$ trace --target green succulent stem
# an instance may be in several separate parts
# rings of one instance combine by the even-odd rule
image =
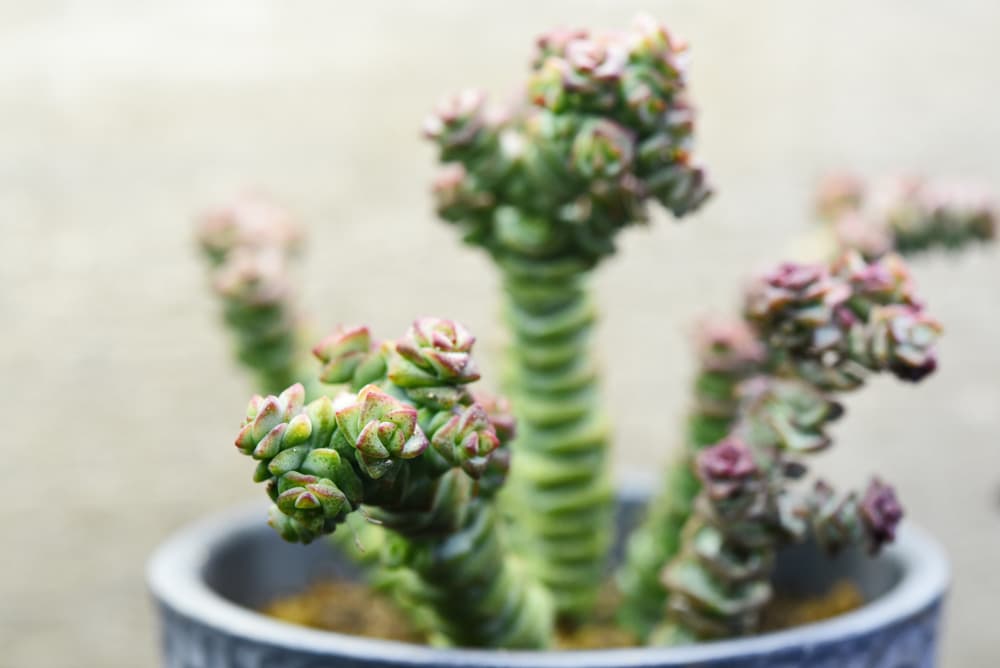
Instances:
[[[297,382],[306,382],[309,397],[319,396],[320,388],[312,381],[305,341],[307,336],[295,303],[296,296],[290,273],[290,267],[301,242],[301,232],[284,209],[259,194],[247,193],[222,206],[207,212],[200,218],[197,231],[199,246],[208,266],[214,292],[221,303],[223,321],[232,338],[235,358],[254,375],[254,387],[265,393],[277,393]]]
[[[305,377],[295,359],[296,337],[293,332],[284,332],[270,335],[266,334],[266,321],[271,318],[266,314],[260,313],[250,317],[257,321],[252,325],[248,323],[240,324],[234,323],[229,317],[231,309],[226,307],[226,320],[231,329],[236,348],[236,353],[238,360],[251,370],[255,377],[254,385],[264,392],[272,392],[295,382],[299,379]],[[261,323],[265,327],[257,327]]]
[[[239,451],[257,461],[253,479],[264,484],[273,503],[269,523],[286,541],[307,543],[338,532],[345,524],[353,524],[340,543],[369,567],[374,585],[387,590],[434,643],[445,645],[542,649],[551,641],[555,610],[547,591],[509,558],[496,524],[495,497],[510,463],[505,444],[515,430],[503,400],[473,396],[466,386],[480,377],[471,350],[475,338],[457,322],[422,317],[396,342],[375,342],[366,327],[339,327],[313,349],[322,366],[320,378],[352,390],[306,402],[304,387],[298,383],[276,396],[254,396],[235,442]],[[351,520],[360,513],[378,528],[374,533]],[[378,555],[377,561],[362,545],[351,546],[354,538]]]
[[[784,381],[758,379],[748,382],[746,411],[730,436],[700,453],[695,466],[703,485],[684,530],[681,550],[662,575],[670,590],[667,622],[653,633],[655,643],[678,644],[751,634],[758,630],[761,611],[771,597],[771,575],[779,548],[811,535],[816,543],[831,553],[853,546],[866,546],[871,554],[877,553],[885,543],[892,541],[903,511],[891,487],[874,478],[862,496],[854,493],[842,496],[821,479],[806,493],[789,491],[789,483],[802,477],[807,469],[798,457],[826,449],[831,441],[824,432],[827,423],[841,415],[842,409],[823,393]]]
[[[650,633],[662,619],[668,593],[661,577],[662,570],[678,553],[683,544],[682,533],[692,514],[695,499],[702,487],[693,471],[694,458],[698,452],[721,439],[732,427],[737,416],[722,417],[715,414],[709,418],[695,413],[689,417],[689,439],[684,450],[676,455],[667,468],[662,489],[649,503],[643,521],[631,534],[627,543],[625,560],[617,575],[617,582],[623,598],[618,615],[619,622],[643,640],[648,639]],[[720,431],[723,435],[714,438],[710,436]]]
[[[597,371],[591,346],[596,315],[584,273],[571,264],[522,262],[504,264],[505,314],[513,339],[507,353],[507,393],[511,396],[518,421],[518,435],[512,445],[514,454],[511,474],[504,497],[505,508],[512,517],[512,528],[532,571],[550,589],[563,616],[570,618],[582,616],[594,605],[611,537],[613,512],[611,487],[608,475],[608,423],[600,402]]]
[[[724,370],[702,366],[693,384],[694,405],[688,417],[685,445],[669,464],[661,491],[649,502],[644,519],[629,538],[624,562],[617,574],[617,583],[624,597],[618,614],[619,622],[644,641],[662,619],[668,592],[661,578],[662,570],[677,554],[683,544],[682,532],[692,514],[695,499],[702,487],[694,471],[694,460],[703,449],[718,442],[732,430],[739,414],[737,392],[739,385],[747,376],[747,368]]]
[[[468,479],[452,472],[440,480],[432,511],[433,521],[441,530],[437,532],[412,531],[414,516],[391,518],[392,513],[375,513],[376,518],[390,522],[395,528],[385,552],[385,564],[389,574],[397,573],[402,584],[395,588],[396,597],[418,627],[427,632],[432,643],[449,646],[494,647],[534,649],[547,647],[551,641],[553,612],[551,600],[545,591],[521,571],[520,564],[509,557],[504,545],[493,505],[482,499],[469,499]]]
[[[805,527],[798,513],[791,510],[786,493],[787,480],[799,477],[805,468],[787,466],[791,456],[823,450],[831,443],[825,432],[827,424],[842,414],[842,408],[823,394],[803,384],[760,378],[748,382],[740,418],[729,437],[701,451],[693,460],[701,485],[690,515],[682,530],[679,550],[661,574],[668,591],[666,623],[652,633],[655,644],[682,644],[696,640],[710,640],[750,634],[758,629],[761,610],[771,597],[770,573],[779,547],[803,536]]]
[[[265,300],[258,300],[223,290],[217,290],[222,306],[223,321],[230,335],[236,360],[253,374],[253,386],[266,393],[276,393],[296,382],[309,378],[310,372],[306,356],[307,348],[303,345],[304,333],[298,321],[298,317],[291,299],[287,296]],[[319,389],[315,383],[309,383],[310,396],[317,396]]]
[[[572,622],[586,616],[596,601],[612,536],[613,498],[609,473],[609,423],[601,402],[598,370],[592,346],[597,313],[589,285],[591,262],[568,258],[535,259],[512,253],[495,255],[503,276],[503,310],[510,334],[504,375],[505,392],[511,397],[518,422],[518,434],[512,445],[512,468],[502,500],[512,540],[520,548],[529,569],[551,592],[563,622]]]
[[[693,501],[701,486],[693,473],[690,453],[682,452],[668,466],[660,492],[648,503],[644,518],[628,538],[625,560],[616,575],[616,581],[623,598],[617,614],[618,622],[642,640],[646,641],[654,628],[662,620],[668,593],[660,578],[663,566],[676,556],[681,546],[681,532],[692,511]]]
[[[601,407],[591,343],[596,313],[586,285],[590,271],[615,251],[616,236],[626,228],[647,222],[656,203],[679,219],[699,208],[712,195],[707,175],[693,155],[695,114],[687,93],[686,44],[653,19],[640,16],[628,31],[554,30],[540,37],[523,98],[505,110],[489,109],[481,92],[469,90],[443,100],[424,124],[424,134],[438,146],[442,169],[432,186],[439,215],[457,228],[465,242],[485,249],[498,262],[503,276],[506,315],[512,334],[507,382],[520,425],[506,505],[512,532],[533,571],[553,591],[560,615],[567,624],[587,614],[597,597],[610,541],[613,510],[607,453],[608,425]]]

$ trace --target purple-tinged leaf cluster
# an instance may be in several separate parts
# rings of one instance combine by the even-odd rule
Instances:
[[[820,387],[843,390],[860,386],[868,374],[886,370],[902,380],[919,380],[936,368],[934,346],[941,331],[940,325],[925,311],[921,301],[915,296],[912,282],[904,263],[894,254],[867,263],[858,254],[848,253],[829,268],[822,265],[787,264],[757,280],[748,290],[744,314],[772,353],[774,363],[791,367],[797,373]]]
[[[730,437],[700,452],[696,459],[696,470],[708,496],[715,501],[723,501],[745,493],[747,486],[755,482],[759,474],[759,470],[754,460],[752,452],[745,442],[736,437]]]
[[[324,382],[344,383],[353,388],[367,380],[356,392],[343,392],[334,399],[324,396],[306,405],[304,388],[298,383],[276,396],[254,396],[236,443],[241,452],[258,460],[254,481],[265,482],[276,505],[271,522],[289,540],[309,542],[319,535],[331,532],[360,503],[427,510],[433,499],[433,482],[453,469],[462,469],[471,480],[485,478],[481,493],[488,498],[498,490],[509,467],[509,455],[500,445],[514,434],[514,423],[504,399],[491,399],[482,407],[464,387],[479,377],[471,351],[475,339],[461,324],[445,319],[420,318],[401,340],[375,344],[367,327],[338,327],[313,350],[324,366],[319,373]]]
[[[686,95],[686,46],[653,20],[642,18],[629,31],[604,33],[581,30],[556,30],[541,36],[523,102],[508,111],[489,110],[483,93],[469,89],[442,101],[424,124],[424,135],[439,146],[443,168],[432,189],[441,216],[463,227],[468,241],[481,245],[498,255],[512,254],[538,258],[572,258],[589,266],[614,250],[613,237],[622,227],[648,219],[647,201],[656,200],[678,217],[697,209],[711,194],[704,171],[691,157],[695,116]]]
[[[869,484],[861,498],[853,492],[840,496],[826,481],[818,480],[805,498],[799,513],[808,522],[811,534],[820,545],[831,552],[836,552],[853,545],[865,545],[871,554],[877,554],[884,545],[894,540],[897,528],[904,515],[903,510],[892,487],[875,478]]]
[[[839,248],[856,250],[868,258],[877,258],[894,251],[906,255],[929,251],[938,248],[954,251],[972,244],[991,241],[996,237],[1000,214],[993,199],[981,188],[967,183],[936,183],[913,177],[900,177],[880,188],[869,189],[857,176],[845,173],[831,175],[821,182],[816,197],[816,209],[820,217],[830,225]]]

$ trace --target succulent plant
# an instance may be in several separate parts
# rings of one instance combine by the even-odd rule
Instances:
[[[843,409],[826,394],[802,380],[787,380],[766,376],[747,380],[741,388],[743,404],[739,419],[729,436],[698,454],[695,467],[701,486],[692,515],[683,529],[682,547],[663,572],[663,581],[668,590],[667,621],[653,633],[654,641],[671,644],[752,634],[758,630],[762,608],[771,599],[771,574],[777,552],[784,544],[811,536],[831,551],[862,544],[875,551],[891,539],[903,513],[891,488],[875,480],[859,504],[854,494],[839,499],[827,484],[819,482],[809,493],[797,495],[795,485],[808,471],[801,458],[825,450],[832,442],[826,430],[828,424],[842,415]]]
[[[736,398],[744,384],[757,376],[800,379],[803,396],[811,392],[839,392],[857,389],[873,373],[888,372],[904,381],[918,381],[936,369],[934,345],[942,329],[922,307],[906,265],[894,254],[867,263],[857,252],[849,252],[829,264],[784,263],[754,280],[746,292],[742,321],[706,327],[699,346],[701,367],[695,387],[695,399],[684,450],[668,469],[665,489],[650,503],[646,517],[630,539],[625,562],[617,577],[625,598],[619,614],[621,621],[641,637],[646,637],[661,619],[671,582],[658,579],[662,568],[676,558],[686,539],[685,529],[702,485],[694,464],[702,450],[730,434],[745,412]],[[821,435],[797,433],[799,437],[822,441]],[[796,433],[790,430],[784,438],[791,439]]]
[[[593,270],[612,253],[620,230],[647,222],[657,204],[678,219],[699,209],[711,195],[705,170],[693,159],[694,112],[687,94],[686,45],[653,20],[641,18],[627,31],[554,30],[540,37],[523,93],[509,109],[492,109],[481,92],[468,90],[442,101],[424,124],[424,134],[438,149],[442,165],[431,188],[438,214],[491,256],[501,272],[506,320],[511,333],[504,378],[509,400],[469,389],[480,377],[472,334],[456,321],[420,318],[397,340],[376,340],[366,326],[339,326],[315,344],[309,361],[289,268],[303,237],[285,212],[259,196],[244,197],[203,217],[198,237],[241,361],[254,372],[260,393],[252,398],[234,444],[255,462],[253,476],[271,498],[270,525],[287,541],[306,543],[329,537],[363,566],[372,585],[388,591],[430,641],[442,645],[539,649],[553,644],[556,624],[568,629],[588,619],[604,577],[613,520],[607,419],[599,398],[599,371],[591,346],[597,314],[589,283]],[[861,492],[839,492],[821,478],[807,479],[808,459],[833,445],[828,426],[845,412],[838,398],[882,372],[907,382],[921,381],[937,369],[936,343],[942,329],[918,296],[902,255],[938,247],[954,248],[995,237],[997,213],[984,197],[908,180],[886,202],[872,206],[864,182],[845,173],[823,182],[816,208],[836,236],[837,251],[821,262],[786,262],[755,278],[746,289],[738,316],[701,322],[695,339],[698,365],[681,447],[643,521],[627,542],[626,558],[615,578],[623,597],[617,619],[645,642],[675,644],[755,633],[771,595],[771,574],[779,550],[808,537],[831,552],[857,546],[874,553],[893,540],[904,513],[893,488],[876,477]]]
[[[816,196],[816,208],[818,216],[831,227],[836,246],[841,249],[854,249],[868,258],[876,258],[893,251],[906,255],[921,253],[940,248],[955,251],[973,244],[991,241],[997,236],[998,214],[995,203],[981,188],[967,183],[933,183],[914,177],[900,177],[879,189],[870,189],[856,176],[845,173],[831,174],[820,183]],[[875,190],[869,197],[868,190]]]
[[[424,134],[438,146],[443,167],[432,187],[439,215],[459,228],[466,242],[482,247],[494,258],[503,275],[506,317],[512,333],[506,382],[520,424],[506,502],[515,540],[520,541],[534,571],[553,592],[564,618],[585,616],[595,600],[610,539],[612,499],[608,477],[608,425],[597,394],[598,373],[590,348],[596,313],[587,282],[589,271],[613,251],[619,230],[648,220],[650,203],[657,202],[679,218],[697,209],[711,194],[704,171],[692,158],[694,114],[687,97],[685,65],[687,46],[656,22],[643,17],[627,32],[610,33],[582,30],[555,30],[540,37],[523,99],[509,111],[488,110],[484,94],[470,89],[444,100],[424,124]]]
[[[367,328],[339,328],[315,348],[325,365],[321,374],[351,388],[362,375],[368,383],[355,391],[348,389],[334,398],[324,395],[306,404],[304,387],[297,383],[276,396],[254,396],[235,442],[239,451],[257,461],[253,479],[264,484],[271,500],[270,523],[285,540],[306,543],[335,532],[354,513],[361,513],[390,532],[381,548],[382,566],[387,572],[404,571],[407,584],[393,592],[419,625],[438,643],[463,646],[542,647],[550,642],[553,609],[546,591],[522,573],[505,552],[493,503],[507,459],[487,408],[477,403],[465,386],[479,377],[470,354],[474,338],[458,322],[422,317],[401,340],[372,346]]]
[[[257,385],[262,391],[277,392],[298,380],[303,373],[303,356],[299,345],[301,322],[296,312],[294,290],[288,267],[301,243],[301,233],[287,212],[260,194],[248,193],[204,214],[198,222],[198,242],[209,265],[213,289],[222,302],[224,320],[234,339],[237,359],[254,373]]]
[[[743,381],[761,372],[765,359],[765,348],[744,320],[715,318],[702,321],[698,329],[696,339],[698,370],[693,389],[693,404],[688,418],[684,446],[668,467],[662,491],[650,503],[643,521],[631,534],[627,547],[625,561],[617,573],[617,581],[624,598],[619,610],[619,621],[640,638],[645,638],[662,618],[668,591],[661,581],[661,570],[676,554],[681,544],[681,531],[691,514],[699,483],[695,468],[695,460],[703,449],[718,442],[730,433],[738,416],[740,403],[738,389]]]
[[[829,266],[786,263],[756,280],[747,292],[743,316],[768,354],[759,377],[749,378],[738,387],[744,398],[730,435],[748,448],[739,452],[726,440],[697,456],[696,470],[702,487],[694,503],[694,513],[682,530],[679,550],[664,573],[671,621],[656,636],[662,641],[674,642],[746,634],[756,630],[761,608],[771,598],[768,582],[773,556],[783,542],[801,537],[809,526],[820,543],[833,548],[865,542],[874,551],[890,538],[902,511],[887,487],[875,485],[866,494],[871,512],[866,514],[854,496],[836,500],[826,485],[818,485],[805,501],[791,501],[790,485],[806,471],[798,456],[823,450],[831,443],[824,426],[843,412],[827,393],[857,389],[871,373],[888,372],[905,381],[918,381],[936,369],[934,345],[941,328],[924,310],[904,264],[896,255],[869,262],[850,252]],[[754,465],[727,469],[724,463],[743,461],[733,453],[746,455]],[[734,565],[735,554],[745,559]]]

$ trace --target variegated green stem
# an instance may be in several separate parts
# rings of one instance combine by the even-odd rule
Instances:
[[[607,455],[608,427],[598,398],[597,375],[590,346],[595,313],[585,286],[586,275],[601,259],[614,253],[616,235],[623,229],[649,220],[649,207],[658,202],[678,219],[699,208],[712,193],[705,171],[692,156],[695,116],[687,94],[686,44],[647,16],[627,31],[556,30],[540,37],[529,80],[519,101],[503,114],[489,112],[482,93],[470,90],[446,99],[425,122],[425,135],[439,147],[443,170],[433,186],[439,214],[461,230],[465,242],[485,248],[498,262],[504,274],[508,320],[513,331],[508,385],[520,426],[505,510],[515,519],[510,530],[538,576],[553,591],[564,622],[581,617],[592,608],[601,581],[611,533],[612,509]]]
[[[682,543],[681,532],[692,513],[693,503],[701,487],[693,469],[693,459],[702,449],[719,441],[731,430],[737,414],[736,388],[744,375],[706,369],[702,369],[695,382],[695,407],[688,419],[686,446],[670,463],[661,492],[649,502],[643,521],[629,537],[624,563],[617,573],[617,584],[624,597],[618,615],[618,621],[644,641],[662,619],[668,593],[661,580],[662,568],[677,555]]]
[[[693,459],[702,487],[696,499],[692,515],[684,526],[680,550],[661,575],[669,591],[666,624],[654,632],[655,643],[674,644],[749,634],[757,630],[761,609],[771,597],[770,574],[778,546],[802,533],[804,528],[794,513],[788,511],[787,480],[800,476],[805,470],[788,455],[820,451],[830,444],[825,427],[842,413],[840,406],[808,385],[760,378],[744,385],[745,398],[737,426],[728,438],[703,450]]]
[[[511,530],[533,572],[554,594],[559,613],[566,621],[581,617],[592,608],[602,579],[611,534],[612,500],[608,468],[608,424],[600,403],[596,367],[591,347],[596,312],[586,286],[586,273],[576,262],[512,260],[503,259],[506,317],[512,332],[507,383],[518,421],[511,474],[504,493],[505,508],[514,520]]]
[[[247,304],[223,298],[223,314],[225,323],[231,335],[235,354],[240,363],[254,375],[254,388],[264,393],[275,393],[297,382],[305,384],[308,397],[314,398],[322,393],[320,386],[312,379],[314,372],[309,369],[305,354],[307,350],[301,341],[302,334],[287,303],[280,303],[263,305]]]
[[[623,598],[617,617],[620,623],[644,642],[657,623],[662,620],[667,594],[660,577],[663,566],[675,556],[681,545],[680,535],[684,524],[691,514],[692,502],[700,486],[692,471],[689,452],[678,454],[668,469],[660,493],[649,502],[642,522],[631,534],[627,543],[625,561],[616,574],[616,581]]]
[[[547,647],[551,641],[553,618],[552,600],[543,588],[519,571],[522,565],[507,557],[493,504],[483,498],[470,498],[471,480],[457,472],[451,472],[439,481],[433,509],[434,521],[441,529],[440,533],[422,529],[413,534],[411,527],[423,525],[410,514],[395,519],[390,513],[376,513],[375,518],[396,528],[390,533],[386,553],[388,576],[397,575],[394,594],[416,625],[426,632],[434,645],[518,648],[533,649]]]
[[[668,592],[660,580],[663,568],[678,552],[682,543],[681,531],[692,513],[694,500],[702,487],[694,473],[694,460],[703,449],[719,441],[731,431],[739,412],[738,388],[741,382],[758,371],[764,360],[764,350],[751,329],[739,320],[710,319],[700,323],[695,341],[700,369],[693,387],[693,406],[687,422],[685,446],[672,462],[665,479],[666,486],[648,506],[646,516],[628,542],[625,562],[618,574],[618,583],[624,597],[619,613],[619,621],[643,640],[662,619]]]

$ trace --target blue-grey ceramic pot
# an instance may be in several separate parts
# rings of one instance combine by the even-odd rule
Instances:
[[[809,546],[790,550],[779,559],[777,588],[790,593],[815,592],[848,575],[859,585],[871,601],[858,610],[827,621],[756,637],[677,648],[646,648],[585,651],[541,652],[441,649],[323,632],[274,620],[256,612],[254,608],[283,594],[299,591],[318,578],[355,575],[349,563],[326,545],[299,546],[285,543],[265,524],[263,508],[256,506],[214,516],[179,532],[156,552],[149,565],[148,580],[159,611],[164,665],[168,668],[383,668],[393,667],[650,668],[934,668],[939,617],[948,582],[948,565],[940,546],[916,526],[904,525],[897,542],[874,561],[860,554],[845,554],[832,561]],[[625,498],[619,506],[620,535],[633,525],[642,503]]]

